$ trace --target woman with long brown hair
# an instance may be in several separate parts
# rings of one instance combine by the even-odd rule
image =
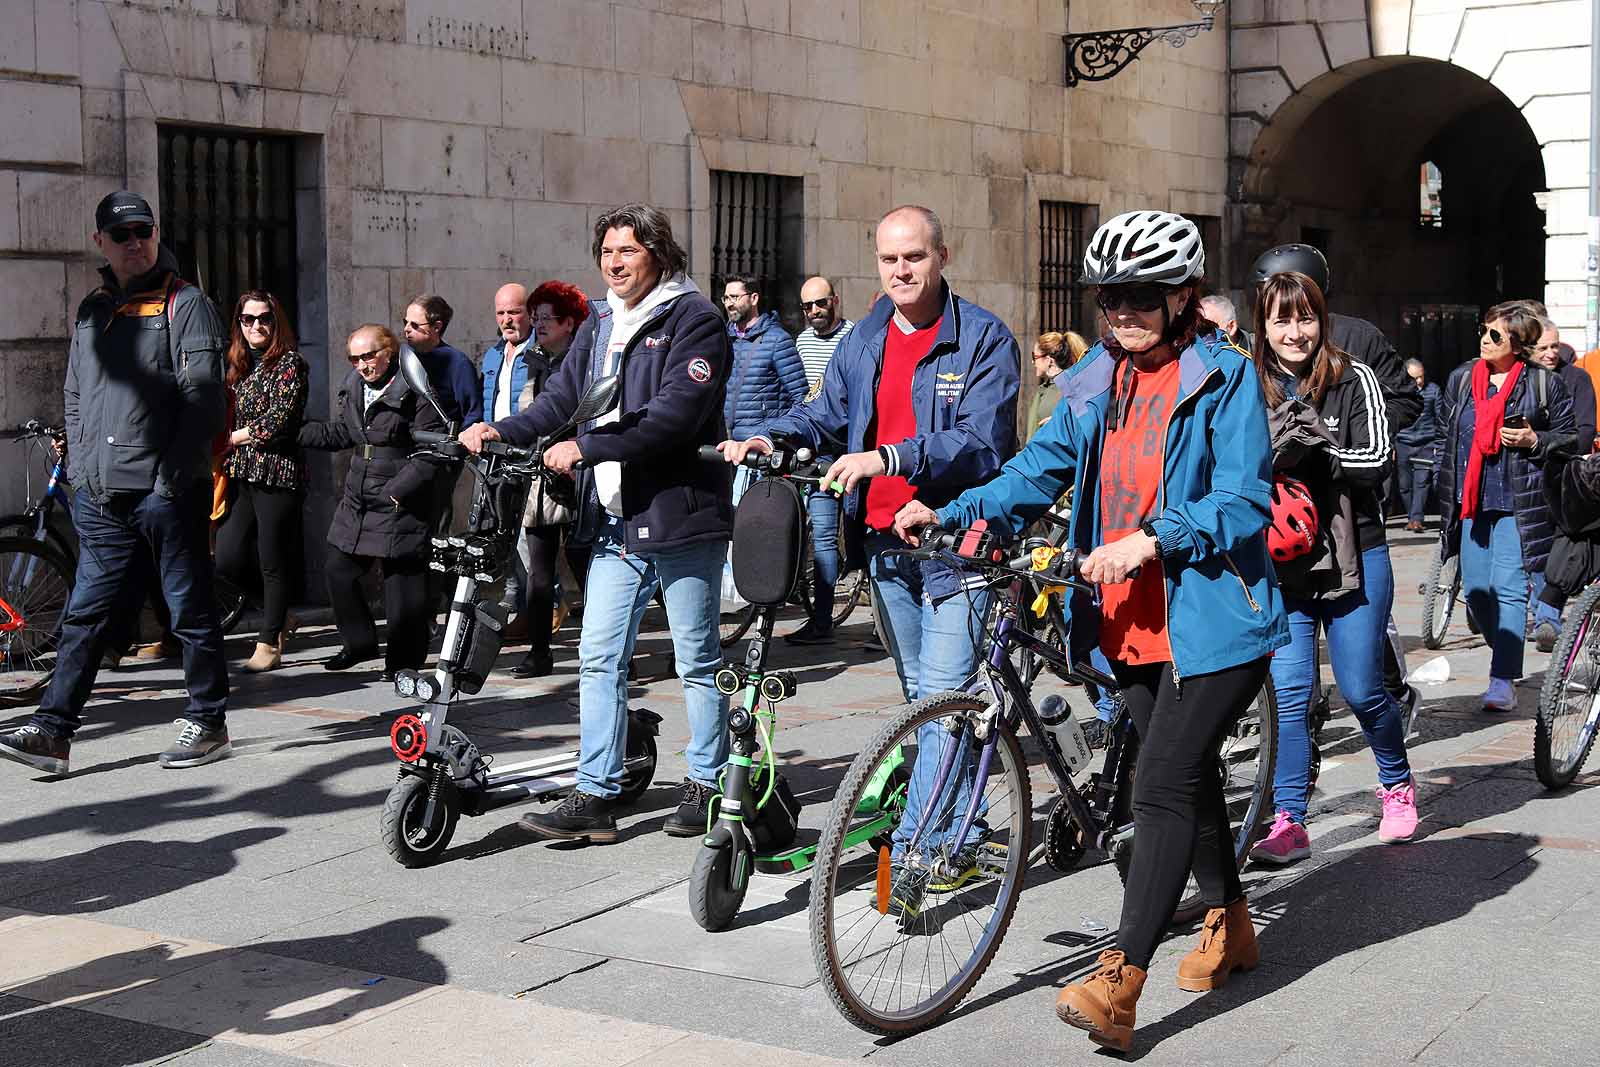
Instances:
[[[305,458],[297,440],[308,395],[309,367],[296,350],[296,337],[279,300],[268,291],[251,289],[238,297],[232,318],[225,379],[233,399],[229,452],[222,467],[230,482],[228,512],[216,535],[216,560],[219,577],[244,590],[260,589],[262,621],[254,654],[242,667],[249,672],[268,671],[280,666],[293,568],[297,554],[307,478]]]
[[[1331,339],[1325,296],[1308,275],[1288,271],[1271,275],[1261,287],[1256,306],[1257,370],[1272,417],[1275,479],[1268,542],[1284,597],[1291,639],[1270,661],[1278,708],[1278,752],[1274,783],[1275,822],[1268,836],[1251,850],[1252,859],[1282,865],[1310,855],[1306,829],[1312,743],[1306,717],[1317,682],[1317,631],[1323,628],[1336,682],[1359,722],[1377,763],[1382,817],[1377,834],[1384,843],[1408,841],[1418,825],[1414,783],[1406,752],[1400,707],[1383,686],[1386,622],[1393,603],[1394,579],[1385,536],[1381,495],[1393,453],[1383,389],[1374,371],[1338,348]]]

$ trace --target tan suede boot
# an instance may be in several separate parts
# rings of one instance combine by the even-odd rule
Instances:
[[[1100,967],[1085,981],[1068,985],[1059,993],[1055,1013],[1065,1023],[1088,1031],[1091,1042],[1124,1052],[1131,1049],[1136,1004],[1146,979],[1146,970],[1125,963],[1125,954],[1119,950],[1106,950],[1099,957]]]
[[[284,636],[282,632],[276,645],[257,642],[253,656],[243,664],[241,669],[250,673],[261,673],[276,669],[281,665]]]
[[[1208,911],[1202,928],[1200,944],[1180,962],[1176,984],[1180,989],[1192,992],[1208,991],[1225,985],[1234,969],[1251,970],[1259,963],[1260,954],[1246,898],[1241,897],[1224,908],[1213,908]]]

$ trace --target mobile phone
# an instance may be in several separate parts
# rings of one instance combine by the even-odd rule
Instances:
[[[1518,429],[1528,427],[1528,420],[1526,415],[1519,413],[1515,413],[1505,417],[1502,425],[1506,428]]]

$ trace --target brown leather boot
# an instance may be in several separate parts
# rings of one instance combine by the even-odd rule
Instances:
[[[1065,1023],[1088,1031],[1091,1041],[1124,1052],[1130,1051],[1137,1002],[1146,978],[1146,970],[1125,963],[1125,954],[1119,950],[1108,950],[1101,953],[1097,970],[1085,981],[1068,985],[1058,995],[1055,1014]]]
[[[242,665],[242,670],[251,673],[260,673],[274,670],[281,665],[282,635],[276,645],[256,642],[254,655]]]
[[[1180,962],[1176,984],[1180,989],[1192,992],[1208,991],[1225,985],[1234,969],[1251,970],[1259,963],[1260,954],[1246,898],[1242,897],[1225,907],[1209,909],[1202,928],[1200,944]]]

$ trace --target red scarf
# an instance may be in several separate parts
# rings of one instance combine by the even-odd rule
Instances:
[[[1469,519],[1475,516],[1480,501],[1483,466],[1486,458],[1498,454],[1502,447],[1500,432],[1503,426],[1507,402],[1524,366],[1520,361],[1514,363],[1494,396],[1487,396],[1491,369],[1488,361],[1480,358],[1472,369],[1471,389],[1475,412],[1473,435],[1461,496],[1462,516]]]

